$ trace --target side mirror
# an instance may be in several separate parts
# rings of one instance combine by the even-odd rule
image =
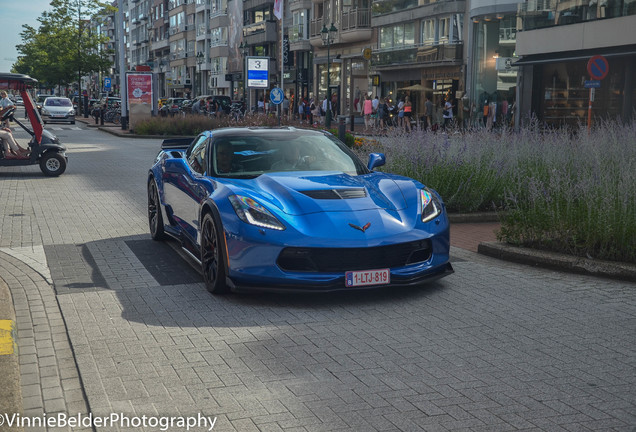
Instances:
[[[370,170],[374,170],[374,168],[379,167],[385,165],[386,161],[386,156],[382,153],[372,153],[369,155],[368,168]]]
[[[174,158],[172,159],[166,160],[165,165],[165,171],[168,173],[182,173],[187,171],[186,160],[179,158]]]

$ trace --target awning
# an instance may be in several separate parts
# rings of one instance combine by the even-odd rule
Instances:
[[[621,47],[607,47],[595,49],[571,51],[567,52],[563,52],[539,54],[524,56],[512,64],[512,67],[519,66],[550,63],[567,61],[588,60],[595,55],[601,55],[607,57],[612,57],[636,55],[636,45],[628,45]]]

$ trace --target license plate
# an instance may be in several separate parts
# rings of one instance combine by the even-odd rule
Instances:
[[[389,284],[390,282],[390,269],[377,269],[379,270],[351,271],[345,273],[345,283],[346,287],[352,287],[365,286]]]

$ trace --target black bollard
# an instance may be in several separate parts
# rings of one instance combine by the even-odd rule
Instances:
[[[338,118],[338,136],[341,141],[345,142],[346,136],[346,116],[344,115],[339,115]]]

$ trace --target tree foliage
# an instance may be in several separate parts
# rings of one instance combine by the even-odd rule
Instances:
[[[101,49],[108,37],[97,32],[96,25],[104,21],[107,14],[112,13],[114,8],[97,0],[51,0],[51,10],[43,12],[38,19],[39,29],[25,24],[20,35],[23,42],[16,47],[20,54],[12,69],[14,72],[27,74],[37,79],[46,86],[65,86],[78,81],[80,76],[102,71],[111,66],[107,54]]]

